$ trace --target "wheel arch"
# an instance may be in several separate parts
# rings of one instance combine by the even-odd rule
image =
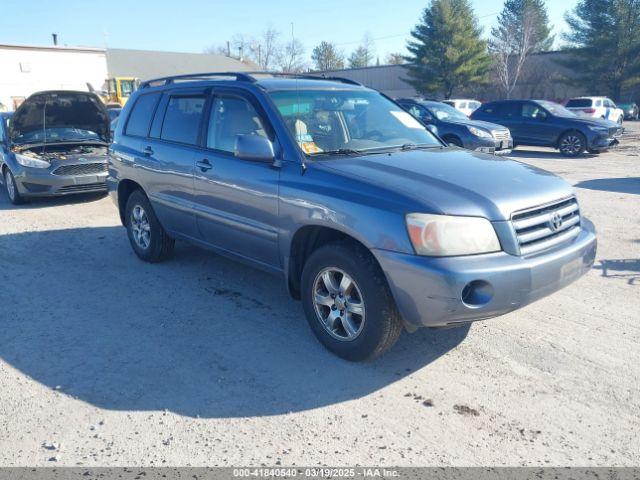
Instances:
[[[128,179],[124,179],[119,182],[117,189],[118,207],[120,219],[122,224],[125,224],[124,220],[125,216],[125,210],[127,202],[130,196],[134,191],[139,190],[144,193],[143,187],[138,183],[132,180]]]
[[[563,137],[569,133],[577,133],[583,136],[585,140],[585,145],[588,149],[589,139],[588,141],[588,136],[578,128],[572,127],[574,128],[568,128],[562,131],[558,136],[555,143],[555,148],[559,149],[560,145],[560,141]]]
[[[288,290],[291,296],[295,299],[300,299],[300,285],[302,273],[305,264],[310,255],[319,248],[328,244],[338,241],[343,241],[352,244],[369,252],[376,262],[375,258],[370,249],[364,242],[353,235],[340,229],[331,226],[315,224],[301,226],[292,236],[287,251],[288,256],[285,269]]]

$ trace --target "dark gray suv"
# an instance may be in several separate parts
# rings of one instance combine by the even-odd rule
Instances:
[[[301,299],[310,328],[327,348],[350,361],[374,358],[392,346],[403,328],[456,326],[510,312],[566,286],[589,270],[595,258],[596,242],[593,226],[582,217],[571,186],[546,171],[505,159],[446,146],[400,106],[379,93],[348,80],[238,73],[168,77],[144,83],[126,104],[116,128],[107,183],[136,254],[145,261],[158,262],[171,254],[175,240],[185,240],[282,276],[292,296]]]

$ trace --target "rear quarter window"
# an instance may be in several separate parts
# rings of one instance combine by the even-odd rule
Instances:
[[[160,93],[153,93],[139,96],[129,116],[126,127],[125,134],[128,135],[145,137],[148,135],[151,122],[156,106],[160,97]]]

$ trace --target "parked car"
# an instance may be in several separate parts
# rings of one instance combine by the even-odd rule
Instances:
[[[444,100],[443,102],[455,108],[463,113],[468,117],[478,108],[483,104],[477,100],[465,99],[450,99],[448,100]]]
[[[62,195],[91,192],[106,192],[109,133],[109,117],[101,100],[94,93],[69,91],[47,91],[34,94],[25,100],[10,118],[5,113],[2,127],[0,155],[0,169],[7,194],[12,203],[19,204],[29,197]]]
[[[622,125],[624,116],[622,109],[618,108],[612,100],[606,97],[580,97],[570,99],[565,105],[567,109],[578,115],[609,120]]]
[[[593,119],[578,116],[564,107],[553,102],[538,100],[506,100],[486,103],[472,114],[472,119],[497,123],[509,128],[515,145],[523,145],[549,147],[558,149],[562,155],[569,157],[576,157],[587,151],[591,153],[598,153],[607,149],[618,142],[617,137],[621,132],[621,127],[616,123],[600,119]]]
[[[448,147],[398,105],[379,93],[349,80],[229,73],[165,78],[143,83],[125,106],[112,143],[108,185],[135,254],[146,262],[162,261],[172,253],[175,240],[185,240],[282,276],[293,298],[301,299],[310,328],[326,348],[351,361],[378,356],[392,346],[403,328],[456,326],[510,312],[564,287],[588,271],[594,261],[596,240],[592,224],[582,217],[571,186],[551,173],[500,157]]]
[[[509,130],[503,126],[497,124],[468,119],[463,113],[447,104],[441,102],[412,99],[398,99],[398,103],[416,118],[426,125],[436,126],[438,135],[448,144],[486,153],[509,153],[513,147],[513,142]]]
[[[617,106],[623,111],[625,120],[638,120],[639,116],[639,108],[637,104],[632,102],[626,103],[618,103]]]

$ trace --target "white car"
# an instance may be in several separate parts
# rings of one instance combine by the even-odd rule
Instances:
[[[478,108],[483,104],[477,100],[467,99],[449,99],[442,102],[455,108],[463,113],[468,117]]]
[[[586,116],[594,118],[602,118],[622,124],[624,117],[624,113],[622,109],[618,108],[614,102],[607,97],[577,97],[569,100],[566,105],[566,108],[580,116]]]

